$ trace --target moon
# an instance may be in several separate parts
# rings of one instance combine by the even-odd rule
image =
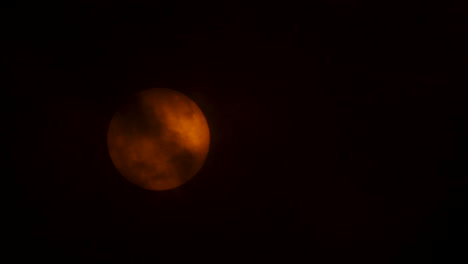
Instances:
[[[188,181],[196,175],[203,165],[208,154],[210,141],[210,132],[206,118],[195,102],[185,95],[175,90],[164,88],[152,88],[137,93],[125,104],[120,107],[113,116],[108,127],[107,140],[109,155],[116,169],[127,179],[136,185],[146,189],[159,191],[172,189],[180,186]]]

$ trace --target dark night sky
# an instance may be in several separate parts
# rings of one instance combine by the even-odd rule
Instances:
[[[68,1],[57,6],[39,1],[33,6],[17,3],[6,8],[8,24],[5,33],[9,49],[4,49],[8,80],[6,102],[12,105],[13,120],[12,157],[14,169],[14,239],[12,244],[18,257],[62,263],[76,262],[83,263],[193,263],[198,260],[220,263],[445,263],[466,263],[467,220],[464,216],[467,187],[468,112],[466,107],[468,56],[468,8],[464,1],[251,1],[247,6],[235,1],[137,1]],[[211,129],[211,148],[205,165],[195,178],[178,189],[162,192],[144,190],[126,181],[114,168],[107,152],[106,135],[110,118],[119,105],[135,92],[152,87],[165,87],[175,89],[193,98],[205,114]]]

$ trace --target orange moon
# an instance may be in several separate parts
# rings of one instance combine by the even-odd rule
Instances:
[[[145,189],[162,191],[175,188],[185,183],[198,173],[206,159],[209,150],[210,138],[209,128],[204,115],[195,102],[185,95],[174,90],[163,88],[152,88],[136,94],[113,115],[108,129],[107,140],[109,154],[114,165],[121,174],[131,182]]]

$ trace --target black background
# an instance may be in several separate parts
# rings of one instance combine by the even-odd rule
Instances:
[[[13,248],[17,258],[64,263],[191,263],[197,261],[222,263],[466,263],[467,226],[465,197],[467,190],[467,27],[468,10],[465,1],[254,1],[244,4],[234,1],[106,1],[65,1],[60,4],[37,3],[30,5],[14,2],[5,8],[5,42],[10,45],[4,50],[8,81],[4,102],[13,116],[11,153],[15,184],[13,198]],[[180,91],[193,98],[205,114],[211,130],[211,146],[207,161],[197,176],[180,188],[162,192],[147,191],[129,183],[114,168],[107,152],[106,139],[107,127],[114,111],[134,92],[153,87],[166,87]]]

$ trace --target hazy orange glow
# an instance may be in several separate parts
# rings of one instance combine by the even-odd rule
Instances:
[[[201,168],[208,153],[210,138],[208,124],[203,114],[196,104],[188,97],[178,92],[168,89],[150,89],[139,93],[125,106],[115,113],[110,123],[108,133],[108,147],[110,156],[116,168],[120,171],[122,175],[135,184],[144,188],[152,190],[166,190],[178,187],[193,177]]]

